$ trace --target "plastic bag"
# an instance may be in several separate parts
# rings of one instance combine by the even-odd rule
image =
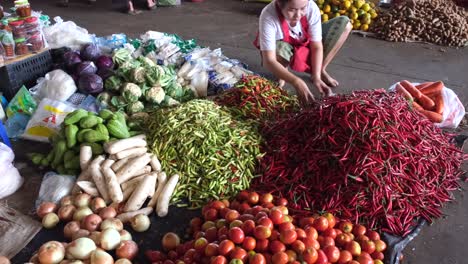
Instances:
[[[6,108],[7,117],[10,118],[16,113],[20,113],[28,115],[32,115],[36,109],[37,108],[37,104],[31,94],[25,86],[22,86],[20,89],[13,98],[8,105],[7,110]]]
[[[121,33],[119,34],[113,34],[109,36],[102,37],[98,37],[94,38],[94,43],[98,44],[99,48],[100,48],[102,53],[106,54],[110,54],[114,49],[122,48],[127,42],[127,37],[125,34]]]
[[[30,120],[22,137],[27,139],[44,142],[48,142],[50,136],[58,132],[61,124],[67,114],[75,110],[76,108],[70,105],[63,102],[57,101],[46,98],[41,101],[37,110]]]
[[[7,146],[0,142],[0,179],[1,177],[0,184],[0,199],[1,199],[10,195],[20,188],[24,181],[19,172],[13,165],[14,155],[13,151]]]
[[[158,0],[157,3],[158,6],[170,6],[181,5],[181,0]]]
[[[70,96],[76,92],[77,88],[75,83],[72,77],[62,70],[58,69],[50,72],[46,74],[44,78],[38,80],[38,84],[30,90],[31,92],[38,101],[40,101],[45,98],[61,101],[66,101]]]
[[[35,203],[36,208],[43,202],[50,202],[57,203],[64,197],[70,194],[76,180],[74,176],[64,175],[59,175],[53,172],[47,172],[44,176],[41,185],[38,197]]]
[[[51,26],[44,29],[44,34],[50,48],[58,48],[66,46],[71,48],[74,50],[78,50],[83,45],[88,43],[92,43],[92,36],[88,34],[87,30],[78,26],[72,21],[68,21],[64,22],[60,17],[55,17],[54,20],[56,23]]]

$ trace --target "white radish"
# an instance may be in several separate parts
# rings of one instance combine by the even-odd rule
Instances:
[[[146,201],[149,191],[151,176],[145,176],[143,179],[135,189],[134,191],[126,203],[123,209],[124,212],[128,212],[133,211],[140,209],[145,201]]]
[[[92,180],[91,173],[90,175],[89,165],[88,168],[82,171],[78,177],[76,181],[87,181]],[[76,194],[80,192],[81,189],[80,188],[78,185],[75,185],[72,190],[72,194]]]
[[[80,181],[76,182],[76,184],[82,190],[86,193],[92,196],[96,196],[95,197],[99,196],[99,192],[94,183],[90,181]]]
[[[137,136],[131,137],[129,138],[116,141],[109,142],[104,144],[104,148],[107,153],[111,154],[115,154],[122,151],[126,149],[138,147],[146,147],[147,144],[145,139],[145,135],[139,135]]]
[[[116,172],[130,160],[130,158],[126,158],[119,160],[114,163],[111,167],[114,172]]]
[[[90,146],[86,145],[80,147],[80,167],[82,171],[86,170],[88,167],[92,159],[92,149]]]
[[[123,193],[119,183],[118,182],[117,177],[114,172],[111,168],[111,165],[115,162],[112,160],[106,160],[103,165],[101,169],[104,176],[108,188],[108,192],[111,200],[116,203],[119,203],[123,201]]]
[[[155,207],[158,201],[158,199],[167,181],[167,176],[165,172],[160,172],[158,173],[157,184],[157,188],[155,192],[155,193],[151,199],[148,204],[148,206]]]
[[[121,184],[122,190],[126,191],[125,190],[132,187],[136,187],[139,183],[145,176],[149,175],[148,173],[143,175],[142,175],[131,179]]]
[[[105,159],[103,155],[101,155],[97,157],[91,162],[89,169],[95,184],[101,196],[106,202],[106,203],[110,201],[110,198],[108,193],[107,188],[103,174],[101,173],[100,166],[101,164]]]
[[[118,161],[119,160],[127,157],[131,158],[140,156],[146,153],[147,152],[147,148],[145,147],[136,147],[138,148],[133,148],[127,149],[117,153],[115,155]]]
[[[129,186],[127,189],[123,190],[123,201],[127,201],[134,191],[137,186],[138,185],[131,185],[133,186]]]
[[[164,187],[158,199],[156,210],[157,214],[159,217],[163,217],[167,215],[168,213],[169,204],[172,194],[173,194],[176,187],[179,179],[179,175],[178,174],[174,174],[167,182]]]
[[[135,216],[139,214],[149,215],[153,212],[153,208],[151,207],[146,207],[135,211],[123,213],[116,216],[116,218],[122,221],[122,223],[124,223],[128,222]]]
[[[151,179],[149,191],[148,196],[148,198],[152,198],[155,193],[156,189],[157,178],[158,174],[157,172],[152,172],[151,174],[150,172]]]
[[[153,170],[157,172],[160,172],[161,170],[161,166],[162,168],[161,164],[156,155],[153,154],[151,158],[150,164]]]
[[[133,159],[127,163],[120,169],[118,171],[116,174],[118,178],[120,184],[138,175],[134,175],[142,169],[149,163],[151,159],[149,154],[146,153],[141,156]]]

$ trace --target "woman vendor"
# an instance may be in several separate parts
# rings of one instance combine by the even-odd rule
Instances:
[[[313,96],[306,83],[299,77],[288,71],[287,67],[299,72],[306,72],[310,74],[311,81],[321,94],[325,96],[332,94],[331,88],[338,86],[338,82],[327,73],[326,68],[346,40],[352,28],[347,16],[336,17],[322,24],[320,10],[313,0],[274,0],[262,10],[259,23],[259,33],[254,44],[261,50],[262,64],[279,79],[280,88],[286,82],[290,83],[296,90],[303,102],[313,100]]]

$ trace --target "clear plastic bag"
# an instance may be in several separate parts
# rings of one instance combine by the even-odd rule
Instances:
[[[25,86],[22,86],[18,92],[15,95],[8,105],[7,110],[6,108],[7,117],[10,118],[15,114],[18,113],[22,114],[29,115],[29,116],[33,114],[37,107],[37,104],[31,94]]]
[[[71,49],[76,50],[80,49],[82,45],[92,43],[92,37],[87,30],[78,26],[72,21],[63,21],[61,17],[55,17],[54,20],[56,23],[51,26],[44,29],[44,34],[48,44],[50,48],[70,47]]]
[[[45,77],[38,80],[38,84],[34,87],[29,90],[34,96],[37,101],[41,101],[42,99],[47,98],[54,100],[62,101],[66,101],[72,95],[76,92],[77,88],[75,82],[72,77],[62,70],[58,69],[50,72],[45,75]]]
[[[4,144],[0,142],[0,185],[0,199],[8,196],[14,193],[16,190],[20,188],[24,181],[19,172],[13,165],[14,155],[13,151],[9,147]]]
[[[50,202],[57,203],[64,197],[70,194],[76,180],[74,176],[64,175],[59,175],[53,172],[47,172],[44,176],[41,185],[38,197],[35,202],[36,208],[43,202]]]

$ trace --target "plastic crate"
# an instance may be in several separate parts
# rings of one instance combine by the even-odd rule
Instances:
[[[20,59],[20,60],[11,62],[0,68],[0,90],[7,99],[10,101],[22,85],[29,87],[34,86],[38,78],[43,76],[51,70],[53,64],[51,55],[48,49],[36,54],[32,54]]]

